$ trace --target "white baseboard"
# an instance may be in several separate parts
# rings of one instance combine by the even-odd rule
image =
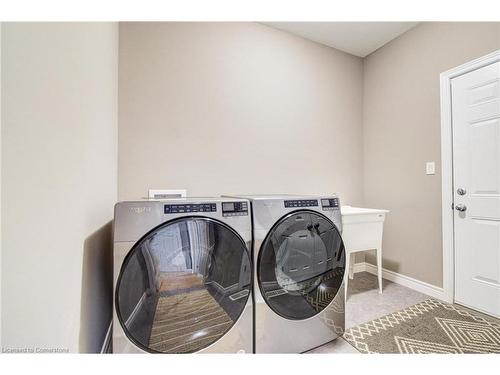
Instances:
[[[382,277],[385,279],[427,295],[444,301],[446,302],[450,302],[446,296],[444,289],[410,277],[385,269],[383,269],[382,273]],[[360,263],[355,263],[353,267],[353,271],[354,273],[366,271],[372,274],[377,275],[377,268],[376,266],[366,262]]]
[[[363,272],[367,271],[368,273],[367,268],[368,263],[364,262],[360,262],[362,263],[355,263],[353,266],[353,271],[354,273]]]

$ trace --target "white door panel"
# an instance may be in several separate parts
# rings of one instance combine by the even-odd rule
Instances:
[[[464,212],[455,210],[454,215],[455,250],[455,301],[496,316],[500,316],[500,83],[500,63],[495,63],[453,79],[452,80],[453,153],[454,195],[455,208],[466,207]],[[458,194],[458,188],[464,189],[466,194]]]
[[[477,86],[473,86],[469,91],[468,102],[469,105],[475,105],[479,104],[486,103],[490,100],[495,100],[495,98],[498,98],[499,92],[499,79],[494,79],[490,81],[486,80],[486,81]]]

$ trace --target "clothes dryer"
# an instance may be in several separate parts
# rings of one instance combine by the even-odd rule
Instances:
[[[251,243],[252,237],[249,203],[246,199],[224,198],[185,198],[181,199],[133,201],[117,203],[115,207],[114,236],[114,292],[113,351],[125,353],[140,352],[163,353],[252,353],[253,347]]]
[[[269,196],[243,196],[251,202],[253,222],[254,297],[255,349],[256,353],[302,353],[333,340],[344,332],[345,308],[343,280],[345,269],[345,251],[341,236],[342,227],[339,198],[335,195],[325,196]]]

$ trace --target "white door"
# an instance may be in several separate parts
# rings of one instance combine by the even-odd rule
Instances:
[[[452,79],[453,164],[454,188],[455,280],[455,302],[500,317],[500,82],[500,62],[498,62]]]

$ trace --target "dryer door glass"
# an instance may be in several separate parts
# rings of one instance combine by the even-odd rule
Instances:
[[[268,305],[278,314],[288,319],[300,320],[312,317],[327,307],[333,300],[342,284],[345,267],[345,252],[341,236],[336,226],[325,216],[317,212],[304,210],[287,215],[278,221],[269,232],[260,249],[258,259],[258,281],[261,293]]]
[[[190,353],[198,351],[217,341],[231,328],[245,308],[250,295],[251,281],[251,269],[248,249],[242,238],[233,230],[223,223],[209,218],[193,217],[171,221],[153,230],[135,245],[125,259],[118,278],[115,299],[117,316],[129,339],[145,351],[168,353]]]

